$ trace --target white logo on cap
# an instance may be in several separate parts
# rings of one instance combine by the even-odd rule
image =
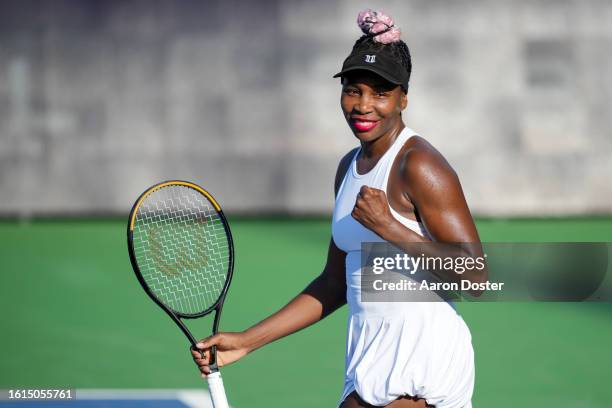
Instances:
[[[376,59],[376,55],[365,55],[365,62],[371,63],[375,63]]]

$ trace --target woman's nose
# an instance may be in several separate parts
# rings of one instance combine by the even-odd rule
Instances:
[[[360,112],[358,113],[365,114],[370,113],[372,109],[372,105],[371,103],[372,101],[370,97],[366,95],[362,95],[359,99],[358,103],[356,105],[356,109]]]

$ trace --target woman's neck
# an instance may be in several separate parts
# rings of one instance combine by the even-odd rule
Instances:
[[[378,138],[372,141],[366,142],[361,142],[361,156],[368,159],[375,159],[379,158],[387,151],[397,138],[398,136],[405,127],[405,124],[400,120],[399,124]]]

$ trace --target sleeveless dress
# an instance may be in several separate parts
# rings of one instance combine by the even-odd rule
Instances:
[[[425,399],[437,408],[470,408],[474,382],[474,358],[469,329],[450,302],[362,302],[360,290],[361,242],[385,242],[378,235],[363,226],[351,216],[359,190],[364,185],[386,191],[390,170],[397,154],[414,131],[406,127],[388,150],[367,174],[357,173],[356,159],[360,151],[355,154],[337,194],[332,223],[332,236],[337,247],[347,253],[346,264],[347,301],[349,309],[347,335],[344,388],[340,403],[354,390],[367,403],[377,406],[384,406],[402,396],[408,395]],[[402,216],[390,208],[392,215],[405,226],[423,236],[429,236],[422,224]]]

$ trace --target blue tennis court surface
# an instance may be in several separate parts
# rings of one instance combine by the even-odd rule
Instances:
[[[16,402],[1,402],[0,407],[32,408],[38,407],[53,408],[140,408],[148,407],[155,408],[190,408],[190,406],[178,400],[76,400],[72,401],[56,401],[36,402],[32,401]]]
[[[0,407],[5,408],[11,407],[20,408],[35,408],[39,407],[50,408],[162,408],[212,408],[209,393],[205,390],[90,390],[80,390],[76,389],[76,399],[59,401],[14,401],[4,400],[0,401]]]

